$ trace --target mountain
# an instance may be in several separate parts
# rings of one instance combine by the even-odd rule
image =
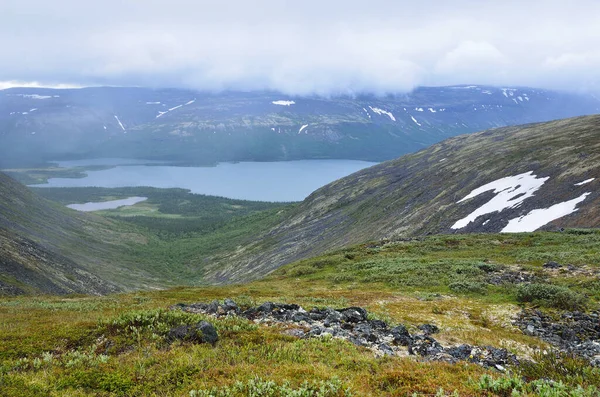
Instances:
[[[216,94],[175,89],[124,88],[104,87],[60,90],[29,88],[17,88],[0,91],[0,157],[4,165],[37,163],[48,160],[78,157],[120,157],[171,160],[198,164],[248,160],[263,161],[304,159],[337,158],[384,161],[415,151],[452,136],[496,127],[557,119],[600,112],[600,100],[590,95],[578,95],[531,88],[500,88],[484,86],[419,87],[409,94],[383,97],[367,96],[322,98],[318,97],[292,97],[274,92],[228,92]]]
[[[284,264],[350,245],[379,239],[422,236],[428,234],[478,232],[519,232],[565,228],[591,228],[600,226],[600,116],[586,116],[544,123],[494,129],[451,138],[421,151],[371,167],[334,182],[314,192],[290,213],[280,224],[257,237],[254,244],[245,247],[245,255],[230,256],[227,262],[214,267],[207,277],[215,282],[230,282],[259,277]]]
[[[72,293],[102,294],[134,288],[157,286],[146,271],[130,266],[124,258],[124,253],[130,245],[143,243],[145,237],[127,226],[101,217],[78,213],[40,197],[0,172],[0,294],[43,293],[61,294]]]

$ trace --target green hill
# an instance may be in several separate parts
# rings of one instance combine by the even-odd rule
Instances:
[[[0,283],[3,292],[14,293],[33,292],[102,294],[137,287],[153,287],[161,284],[145,271],[133,268],[126,260],[120,258],[129,247],[146,243],[146,237],[133,228],[101,217],[79,213],[42,198],[7,176],[0,173],[0,270]]]
[[[280,224],[264,233],[240,256],[211,270],[208,278],[217,281],[240,281],[261,276],[286,263],[313,256],[332,249],[381,238],[418,236],[427,234],[467,232],[501,232],[511,224],[511,229],[530,231],[540,228],[551,230],[570,227],[600,227],[600,196],[597,188],[600,181],[600,116],[587,116],[571,119],[514,127],[500,128],[452,138],[416,153],[363,170],[325,186],[312,194],[292,211]],[[565,207],[569,207],[568,214],[554,219]],[[479,194],[465,200],[474,191]],[[250,257],[253,246],[256,253]],[[500,204],[501,211],[495,211]]]

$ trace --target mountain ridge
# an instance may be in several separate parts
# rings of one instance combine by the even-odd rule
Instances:
[[[452,136],[502,126],[544,121],[600,112],[600,101],[591,95],[579,95],[525,87],[507,88],[484,86],[451,86],[447,87],[422,87],[403,95],[380,97],[369,95],[330,97],[296,97],[274,92],[235,92],[211,93],[186,90],[113,87],[98,87],[64,90],[17,88],[0,91],[0,138],[5,145],[0,151],[5,162],[29,159],[55,160],[60,158],[113,157],[178,160],[183,162],[205,164],[223,161],[262,161],[335,158],[382,161],[415,151]]]

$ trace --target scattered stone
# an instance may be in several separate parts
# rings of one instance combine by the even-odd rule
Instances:
[[[592,365],[600,366],[600,312],[596,311],[587,314],[577,311],[571,312],[567,311],[553,317],[538,310],[524,310],[513,324],[519,328],[527,335],[538,337],[552,345],[559,350],[563,352],[572,353],[589,361]]]
[[[283,334],[299,338],[301,338],[305,337],[306,333],[303,329],[297,328],[289,328],[291,329],[287,329],[282,332]]]
[[[418,326],[418,329],[422,330],[426,335],[434,334],[439,332],[439,328],[437,326],[430,324],[425,324]]]
[[[464,345],[457,347],[445,348],[430,335],[440,332],[439,328],[432,324],[423,324],[417,328],[424,333],[411,335],[405,326],[399,325],[391,329],[384,320],[368,320],[368,312],[362,307],[350,307],[341,309],[325,308],[313,308],[308,312],[298,305],[267,302],[255,307],[242,311],[234,301],[227,299],[221,305],[217,300],[210,303],[180,304],[174,305],[172,309],[208,314],[218,317],[236,315],[258,323],[270,324],[277,323],[292,325],[281,333],[299,338],[311,338],[327,336],[347,340],[353,344],[371,349],[378,356],[391,356],[405,354],[407,349],[409,354],[418,356],[425,360],[450,362],[467,361],[491,368],[503,368],[507,365],[517,363],[516,357],[502,349]],[[173,339],[190,340],[194,338],[194,326],[182,326],[172,329],[170,335]],[[215,331],[214,340],[205,336],[213,334],[201,330],[202,340],[209,343],[215,343],[217,338]]]
[[[508,270],[497,273],[492,274],[487,278],[487,282],[492,285],[515,284],[519,284],[530,283],[538,281],[538,277],[529,272]]]

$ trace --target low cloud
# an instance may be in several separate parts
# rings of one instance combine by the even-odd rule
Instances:
[[[472,0],[416,2],[382,0],[370,2],[347,0],[289,2],[281,0],[260,0],[253,2],[233,0],[219,2],[183,0],[162,1],[106,0],[100,2],[24,0],[4,0],[0,6],[0,79],[0,89],[14,82],[38,81],[37,85],[131,85],[161,87],[184,87],[209,90],[240,89],[266,89],[283,91],[291,94],[388,93],[405,92],[419,85],[467,84],[524,85],[575,91],[598,91],[600,84],[600,22],[600,3],[594,0],[580,0],[575,8],[562,1],[545,0],[489,2]]]

